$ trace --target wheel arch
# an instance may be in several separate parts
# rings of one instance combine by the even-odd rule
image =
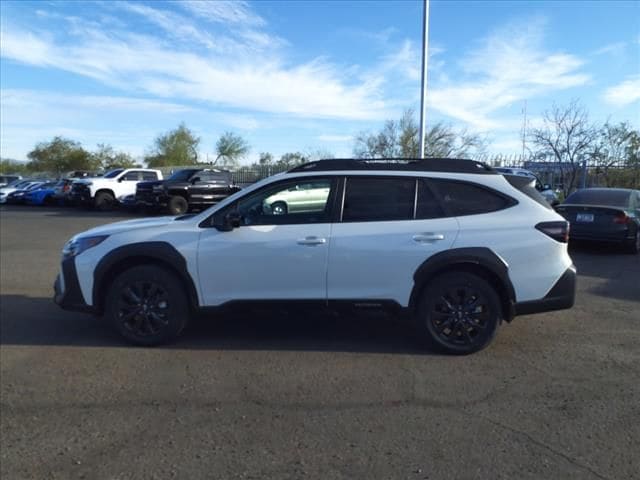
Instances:
[[[94,195],[94,199],[99,193],[107,193],[113,196],[115,200],[115,197],[116,199],[115,192],[110,188],[106,187],[102,187],[98,189],[97,189]]]
[[[461,248],[444,251],[432,256],[420,265],[414,274],[414,285],[410,296],[409,305],[411,311],[415,314],[422,293],[429,282],[440,274],[455,271],[461,271],[470,273],[480,276],[488,281],[496,291],[501,300],[504,320],[511,321],[515,315],[514,307],[516,300],[515,290],[509,277],[507,264],[490,249],[483,247],[473,247],[471,248]]]
[[[104,303],[109,285],[121,273],[130,268],[141,265],[152,265],[164,268],[178,277],[185,287],[191,308],[195,310],[198,306],[198,296],[194,281],[187,268],[186,260],[173,246],[166,242],[140,242],[119,247],[106,254],[97,265],[94,271],[94,279],[92,295],[93,306],[100,312],[104,311]]]

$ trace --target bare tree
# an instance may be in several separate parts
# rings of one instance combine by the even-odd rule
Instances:
[[[553,105],[552,109],[545,112],[543,116],[543,127],[530,130],[529,135],[530,141],[533,145],[532,152],[536,158],[550,159],[556,163],[562,175],[565,196],[574,190],[581,164],[592,156],[595,143],[597,139],[597,129],[590,123],[587,111],[577,100],[573,100],[568,106]]]
[[[405,111],[403,115],[399,121],[393,120],[386,121],[382,129],[378,133],[362,132],[355,137],[354,156],[358,158],[417,158],[419,154],[419,129],[412,109]],[[466,129],[456,130],[450,125],[439,122],[427,130],[425,137],[425,155],[429,157],[450,158],[461,158],[483,154],[486,147],[486,139],[476,133],[469,133]]]

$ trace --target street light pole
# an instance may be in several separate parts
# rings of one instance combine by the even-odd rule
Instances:
[[[429,0],[423,0],[423,33],[422,56],[422,68],[421,91],[421,105],[420,128],[420,158],[425,159],[425,144],[426,122],[426,95],[428,78],[427,74],[428,66],[428,39],[429,17]]]

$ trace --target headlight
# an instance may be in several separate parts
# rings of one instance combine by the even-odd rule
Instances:
[[[80,254],[88,249],[93,247],[99,244],[105,240],[109,235],[101,235],[99,236],[85,237],[81,237],[73,239],[66,243],[62,251],[63,259],[74,257]]]

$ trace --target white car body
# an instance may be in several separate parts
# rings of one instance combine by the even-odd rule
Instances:
[[[137,184],[141,181],[152,180],[163,180],[162,171],[154,169],[131,168],[129,169],[121,169],[122,171],[112,177],[91,177],[75,180],[72,185],[83,185],[88,187],[90,197],[95,198],[96,194],[101,191],[106,191],[111,193],[116,200],[121,201],[127,196],[135,194]],[[144,179],[140,176],[143,172],[155,175],[155,178]],[[135,179],[129,177],[138,172],[139,172]]]
[[[575,271],[564,240],[555,239],[539,225],[569,224],[540,199],[535,199],[514,187],[503,175],[428,171],[329,170],[316,172],[299,171],[276,175],[246,188],[200,214],[182,217],[161,217],[120,222],[92,229],[75,237],[68,244],[73,246],[83,239],[99,238],[99,243],[64,261],[56,297],[64,308],[65,284],[76,275],[81,309],[101,309],[100,296],[106,286],[93,284],[110,263],[104,259],[120,257],[129,249],[137,250],[137,256],[155,255],[150,251],[165,244],[167,253],[156,256],[159,263],[175,255],[184,271],[183,280],[193,284],[193,308],[218,307],[244,301],[349,301],[356,305],[375,305],[389,301],[402,308],[412,308],[420,269],[432,259],[456,255],[454,263],[463,261],[468,252],[486,252],[498,270],[504,270],[515,314],[566,308],[572,305],[574,290],[566,295],[559,307],[549,298],[566,275],[572,276],[569,284],[575,286]],[[347,180],[381,175],[388,179],[409,177],[408,182],[415,182],[417,203],[419,182],[451,181],[481,187],[509,199],[510,206],[488,213],[418,219],[414,205],[413,219],[384,221],[341,221],[342,217],[313,223],[289,223],[275,220],[272,224],[243,224],[227,231],[212,227],[217,214],[260,195],[281,184],[329,179],[334,184],[336,205],[340,204],[338,186]],[[342,210],[345,204],[343,189]]]

